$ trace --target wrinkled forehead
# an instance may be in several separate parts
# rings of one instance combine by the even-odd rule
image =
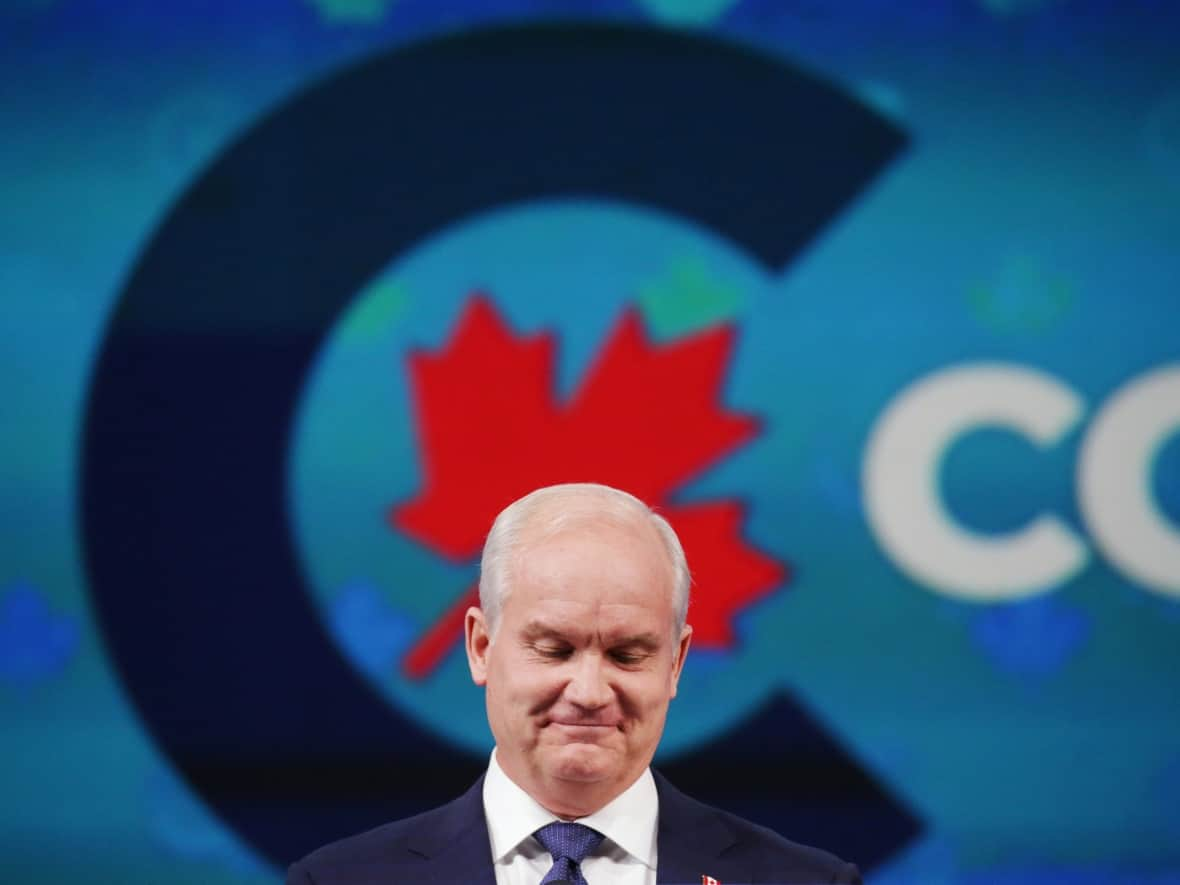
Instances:
[[[522,535],[542,540],[569,528],[609,526],[639,531],[645,528],[654,531],[651,521],[645,509],[629,500],[611,495],[580,490],[562,494],[554,494],[534,502],[521,520]]]
[[[675,570],[671,556],[663,539],[647,511],[625,502],[589,494],[579,494],[543,502],[528,514],[521,524],[519,537],[509,564],[509,582],[521,563],[529,558],[530,552],[558,538],[576,540],[580,537],[593,537],[598,540],[615,538],[621,555],[625,553],[634,555],[638,550],[656,559],[665,566],[666,580],[659,589],[672,594],[675,582]]]
[[[521,523],[518,550],[527,552],[528,548],[544,542],[558,535],[576,535],[582,532],[601,532],[612,529],[637,542],[648,544],[663,554],[665,545],[647,510],[637,503],[611,495],[582,491],[572,491],[567,494],[555,495],[537,502],[524,516]]]

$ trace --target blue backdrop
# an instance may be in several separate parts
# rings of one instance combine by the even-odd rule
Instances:
[[[24,0],[0,8],[0,366],[0,873],[18,882],[276,882],[283,865],[323,841],[457,794],[484,763],[491,739],[453,636],[489,516],[521,490],[559,479],[601,479],[631,488],[665,509],[684,537],[697,582],[691,617],[698,634],[657,762],[683,787],[860,862],[872,883],[1180,882],[1180,183],[1180,7],[1094,0],[959,0],[921,5],[642,0],[590,3],[335,0],[177,5]]]

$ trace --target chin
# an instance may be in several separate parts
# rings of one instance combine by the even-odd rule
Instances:
[[[571,744],[557,750],[551,762],[551,771],[554,777],[560,780],[591,783],[608,780],[618,774],[614,754],[604,748],[585,744]]]

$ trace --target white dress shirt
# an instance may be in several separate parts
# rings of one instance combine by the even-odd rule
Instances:
[[[582,874],[590,885],[656,885],[658,796],[650,770],[646,769],[635,783],[600,810],[576,821],[602,833],[605,838],[596,850],[581,863]],[[537,885],[552,866],[553,858],[532,834],[542,827],[560,819],[543,807],[503,772],[493,751],[483,786],[483,804],[488,827],[497,885]]]

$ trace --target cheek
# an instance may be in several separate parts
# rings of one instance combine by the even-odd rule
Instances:
[[[510,662],[499,675],[499,697],[502,704],[511,708],[512,713],[519,718],[524,718],[542,711],[557,700],[560,695],[562,682],[553,670],[546,668],[531,667],[518,661],[515,666]]]
[[[674,672],[670,667],[653,676],[648,686],[650,701],[653,707],[661,710],[661,715],[666,714],[668,708],[675,695],[676,683]]]
[[[664,675],[645,674],[640,678],[624,682],[620,684],[618,693],[623,706],[635,715],[640,716],[645,719],[656,719],[661,717],[670,699],[669,694],[670,683]]]

